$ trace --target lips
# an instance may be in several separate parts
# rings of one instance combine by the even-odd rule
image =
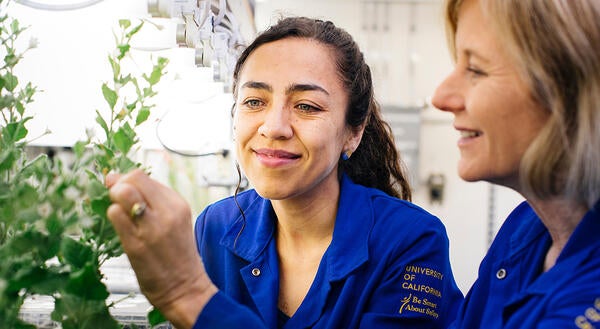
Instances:
[[[257,159],[264,167],[269,168],[284,168],[295,163],[302,155],[282,150],[272,149],[258,149],[254,151]]]
[[[478,137],[482,136],[484,132],[480,131],[471,129],[461,126],[455,125],[454,128],[459,132],[460,136],[460,137],[457,143],[458,147],[462,149],[468,147],[472,145],[476,145],[477,141],[479,140]]]
[[[266,149],[258,149],[254,151],[256,152],[256,154],[262,157],[272,158],[291,159],[295,159],[300,157],[300,155],[282,150]]]

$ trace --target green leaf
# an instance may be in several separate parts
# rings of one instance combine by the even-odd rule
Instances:
[[[27,136],[28,132],[24,125],[26,121],[22,120],[24,121],[17,122],[13,122],[9,123],[5,126],[5,130],[2,132],[6,132],[5,138],[9,139],[9,141],[13,141],[15,142],[19,141]]]
[[[112,89],[108,87],[107,83],[103,83],[102,88],[102,92],[104,97],[108,104],[110,109],[114,110],[118,97],[116,92]]]
[[[121,327],[115,319],[111,317],[105,302],[101,300],[88,300],[79,296],[71,294],[63,294],[59,297],[55,297],[55,308],[51,315],[51,319],[62,324],[62,329],[95,329],[99,328],[106,329],[116,329]]]
[[[62,221],[56,214],[52,214],[46,221],[46,228],[48,231],[49,235],[54,236],[60,236],[65,230],[65,226]]]
[[[127,154],[131,148],[135,143],[135,133],[131,127],[127,123],[121,127],[119,129],[113,136],[115,145],[123,154]]]
[[[28,82],[24,89],[22,90],[20,94],[20,98],[24,100],[25,103],[29,103],[33,101],[32,99],[36,92],[37,92],[37,88],[33,86],[31,82]]]
[[[117,48],[119,50],[119,54],[116,58],[120,60],[123,59],[125,56],[129,51],[131,47],[129,44],[120,44],[122,45],[118,45]]]
[[[7,287],[8,291],[18,291],[24,288],[30,287],[36,283],[44,280],[46,276],[46,271],[40,267],[35,267],[31,264],[27,264],[30,266],[25,266],[20,269],[14,273],[10,279]]]
[[[130,31],[126,34],[126,38],[130,38],[134,35],[137,34],[144,24],[144,21],[140,21],[142,22],[136,26]]]
[[[53,295],[57,291],[63,290],[65,286],[68,281],[68,274],[61,272],[63,268],[51,268],[44,271],[43,275],[37,278],[35,282],[31,285],[30,289],[31,293],[45,295]]]
[[[14,91],[14,90],[18,84],[18,78],[9,72],[7,72],[3,79],[4,79],[5,87],[8,91]]]
[[[0,170],[4,171],[8,171],[15,163],[17,159],[18,155],[18,151],[13,148],[2,148],[4,149],[0,149]]]
[[[86,147],[89,143],[90,142],[84,141],[79,141],[75,143],[73,147],[73,151],[77,159],[78,158],[82,158],[84,154]]]
[[[101,281],[101,276],[96,267],[89,263],[87,263],[84,267],[71,273],[69,281],[66,287],[66,291],[71,294],[75,295],[88,300],[105,300],[109,295],[107,288]]]
[[[18,113],[22,116],[24,113],[25,109],[22,103],[18,101],[16,101],[15,105],[15,109],[16,108]]]
[[[108,137],[109,133],[109,128],[106,122],[98,110],[96,110],[97,115],[96,118],[96,122],[101,126],[104,131],[106,136]]]
[[[119,171],[120,172],[128,172],[140,166],[136,163],[132,161],[132,160],[125,156],[122,156],[117,159],[117,164],[116,164]]]
[[[82,243],[71,238],[65,237],[61,243],[60,252],[62,256],[66,263],[72,265],[76,268],[82,268],[88,262],[93,258],[93,251],[90,246]]]
[[[21,204],[23,208],[28,207],[34,206],[37,204],[38,198],[38,190],[32,186],[28,184],[26,185],[22,185],[18,191],[18,200],[20,206]]]
[[[125,107],[130,114],[136,107],[138,102],[138,100],[135,100],[134,102],[127,104],[125,104]]]
[[[39,178],[44,176],[51,172],[50,163],[47,154],[40,154],[34,159],[30,161],[22,168],[20,173],[21,177],[26,178],[30,178],[33,176],[39,179]]]
[[[150,77],[146,80],[152,85],[153,85],[157,84],[160,80],[163,74],[161,69],[159,66],[155,66],[153,70],[150,75]]]
[[[161,67],[161,69],[164,69],[169,62],[169,59],[165,57],[159,57],[158,56],[157,65]]]
[[[154,326],[158,325],[167,321],[167,320],[158,309],[154,308],[152,308],[148,313],[147,317],[150,325]]]
[[[131,25],[131,21],[127,19],[120,19],[119,22],[119,26],[123,29],[125,30],[126,29]]]
[[[138,113],[136,119],[136,126],[137,126],[146,121],[148,118],[150,114],[150,110],[149,107],[145,106],[138,111]]]
[[[87,187],[86,192],[91,199],[104,198],[102,197],[108,196],[108,190],[106,186],[101,182],[94,177],[88,184]]]
[[[19,59],[14,53],[9,53],[4,57],[4,61],[6,65],[10,66],[14,66],[18,63]]]
[[[157,93],[151,88],[153,87],[145,87],[147,88],[143,88],[143,97],[148,98],[155,96]]]
[[[100,198],[91,200],[91,208],[93,212],[94,213],[102,217],[106,217],[106,212],[108,208],[111,204],[112,203],[108,197],[104,198]]]
[[[40,252],[47,252],[50,247],[51,243],[48,238],[48,237],[39,232],[29,229],[31,230],[23,230],[13,237],[8,244],[4,245],[5,250],[8,250],[15,255],[26,254],[32,254]]]
[[[136,82],[136,78],[131,75],[132,74],[128,74],[122,77],[117,81],[123,85],[125,85],[131,82],[135,84]]]
[[[113,59],[113,58],[109,56],[108,59],[112,69],[113,73],[113,79],[116,81],[120,73],[120,64]]]
[[[12,34],[18,35],[19,33],[20,35],[21,29],[19,27],[19,21],[15,19],[15,20],[12,21],[10,25]]]

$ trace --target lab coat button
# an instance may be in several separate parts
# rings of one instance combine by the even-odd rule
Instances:
[[[502,268],[498,270],[496,274],[497,279],[501,280],[505,278],[507,274],[506,270],[503,268]]]
[[[252,273],[253,276],[258,277],[261,273],[261,272],[259,268],[253,268],[251,273]]]

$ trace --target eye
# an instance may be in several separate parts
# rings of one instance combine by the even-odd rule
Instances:
[[[296,106],[300,111],[305,112],[316,112],[321,111],[321,109],[317,107],[305,103],[301,103]]]
[[[467,70],[473,77],[478,77],[487,76],[487,74],[483,71],[473,66],[469,66],[468,65]]]
[[[258,99],[247,99],[241,104],[249,108],[254,109],[258,108],[264,105],[264,103]]]

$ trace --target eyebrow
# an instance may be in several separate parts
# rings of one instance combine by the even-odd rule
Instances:
[[[475,50],[468,48],[464,50],[463,49],[464,54],[468,57],[466,58],[476,58],[485,63],[489,63],[489,59],[485,57],[480,54]]]
[[[286,94],[290,94],[294,92],[309,91],[318,91],[323,93],[329,96],[329,92],[322,87],[318,85],[314,84],[291,84],[286,90]]]
[[[295,92],[310,91],[318,91],[323,93],[329,95],[328,91],[319,85],[307,83],[308,84],[292,84],[286,88],[286,94],[290,94]],[[241,88],[247,88],[265,90],[269,92],[273,92],[273,88],[268,84],[263,82],[255,81],[248,81],[243,84]]]
[[[269,85],[267,83],[254,81],[247,81],[249,82],[245,82],[242,86],[242,88],[246,88],[259,89],[266,90],[270,92],[274,91],[273,90],[273,88]]]

